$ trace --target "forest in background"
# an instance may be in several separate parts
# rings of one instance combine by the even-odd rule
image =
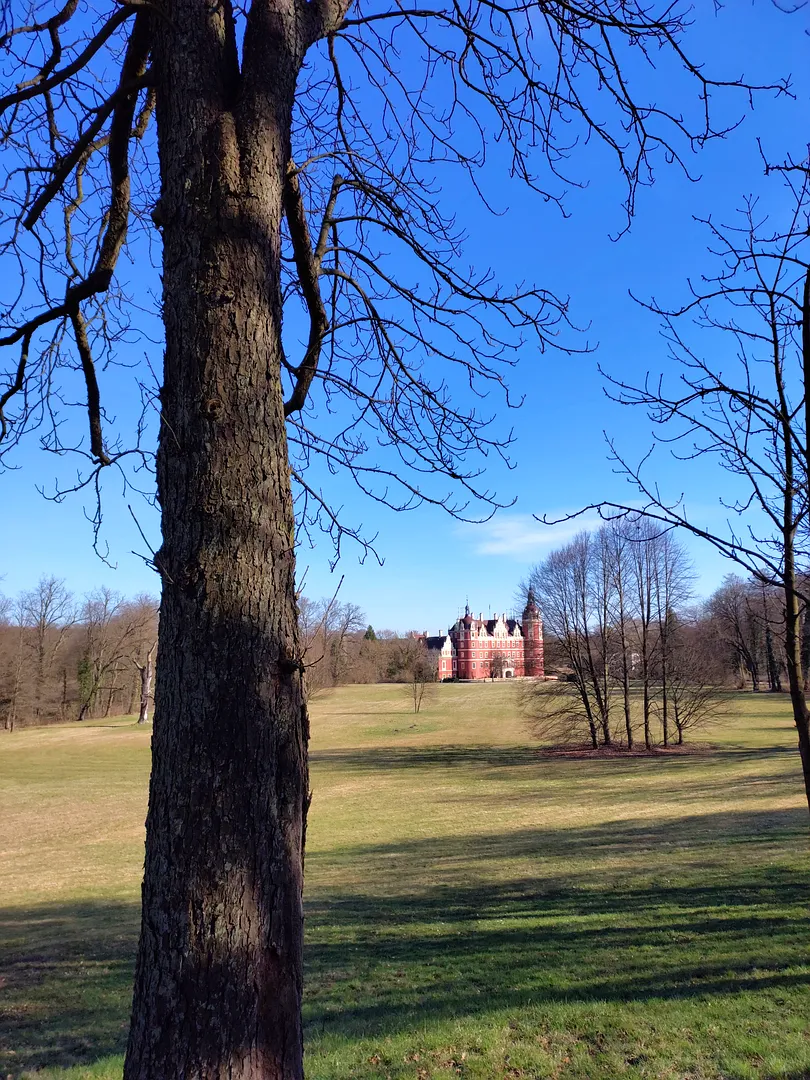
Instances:
[[[12,731],[16,728],[139,713],[140,720],[147,721],[151,702],[158,624],[158,600],[146,594],[130,598],[102,587],[77,600],[59,578],[43,576],[35,588],[13,597],[0,596],[0,729]],[[330,600],[314,601],[300,595],[299,606],[303,661],[307,669],[310,694],[345,683],[410,682],[416,677],[421,686],[435,678],[435,660],[413,636],[389,630],[373,631],[358,605]]]
[[[0,726],[11,731],[18,726],[47,724],[139,712],[139,719],[146,721],[151,691],[157,635],[157,600],[145,594],[129,599],[107,588],[97,589],[78,601],[67,589],[64,582],[54,577],[42,577],[35,588],[12,598],[0,597]]]
[[[729,574],[709,598],[697,601],[693,593],[694,569],[677,539],[652,528],[642,537],[636,522],[634,536],[611,527],[579,535],[534,567],[524,587],[533,586],[543,609],[546,674],[558,683],[543,698],[540,707],[524,694],[523,708],[536,716],[537,733],[567,741],[591,741],[593,745],[632,744],[634,726],[647,745],[682,741],[686,730],[714,718],[719,691],[727,689],[780,692],[787,688],[782,605],[779,589]],[[0,726],[4,729],[139,713],[145,721],[150,707],[157,633],[157,599],[144,594],[130,599],[103,587],[77,600],[57,578],[43,577],[34,589],[0,601]],[[413,632],[372,628],[359,605],[332,599],[313,600],[301,594],[299,601],[301,645],[310,695],[341,685],[399,681],[421,687],[437,678],[436,660]],[[810,619],[802,619],[806,671],[810,665]]]

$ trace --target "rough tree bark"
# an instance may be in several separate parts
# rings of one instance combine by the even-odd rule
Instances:
[[[308,787],[307,758],[308,721],[297,649],[293,509],[282,397],[280,255],[283,181],[290,156],[290,128],[296,80],[307,42],[294,3],[256,9],[245,34],[242,85],[236,96],[238,65],[233,33],[222,8],[181,0],[172,6],[171,20],[156,20],[154,52],[162,191],[165,371],[157,478],[164,540],[155,560],[163,575],[142,924],[125,1079],[132,1080],[211,1078],[297,1080],[302,1076],[302,875]],[[272,96],[255,73],[273,72]]]

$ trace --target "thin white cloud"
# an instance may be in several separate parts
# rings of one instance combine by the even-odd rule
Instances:
[[[535,553],[566,542],[579,532],[596,527],[601,523],[596,518],[585,516],[553,525],[544,525],[528,514],[500,513],[488,522],[461,526],[459,530],[460,534],[473,545],[475,553],[483,555],[509,555],[523,558],[531,556]],[[549,517],[557,516],[550,513]]]

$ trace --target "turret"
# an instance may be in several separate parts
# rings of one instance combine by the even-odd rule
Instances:
[[[524,662],[524,674],[529,677],[544,677],[544,661],[542,619],[533,590],[531,587],[528,593],[527,602],[523,612]]]
[[[458,621],[459,631],[457,650],[457,675],[459,679],[465,680],[470,678],[472,674],[470,654],[471,650],[471,627],[473,621],[468,602],[465,607],[465,615]]]

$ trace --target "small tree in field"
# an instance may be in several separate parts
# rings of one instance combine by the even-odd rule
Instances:
[[[509,666],[509,658],[505,653],[495,650],[489,660],[489,675],[492,680],[503,678],[505,672]]]
[[[438,670],[438,654],[436,650],[428,649],[421,638],[413,635],[396,642],[390,657],[387,674],[390,679],[406,683],[408,687],[408,694],[413,706],[413,712],[419,714],[427,689],[436,682]]]
[[[426,693],[436,683],[438,667],[438,655],[435,650],[423,650],[423,656],[415,658],[410,667],[410,684],[414,713],[418,714],[421,709]]]
[[[726,713],[727,707],[722,694],[707,672],[700,651],[696,649],[693,641],[678,629],[673,630],[670,642],[670,659],[667,698],[678,745],[683,745],[687,733],[719,721]]]

